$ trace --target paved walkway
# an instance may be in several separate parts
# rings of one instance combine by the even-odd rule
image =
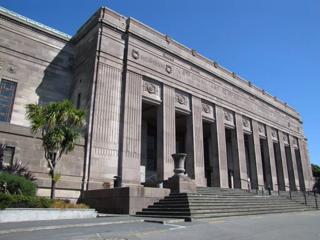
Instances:
[[[205,220],[188,223],[182,222],[166,222],[162,224],[151,222],[143,222],[142,218],[126,216],[118,216],[94,219],[65,220],[45,221],[14,223],[0,224],[0,239],[13,240],[44,240],[58,240],[62,239],[75,240],[93,240],[110,239],[114,240],[127,239],[137,239],[172,240],[189,239],[210,240],[214,239],[225,240],[237,239],[238,240],[252,240],[250,239],[269,240],[273,239],[282,240],[320,240],[320,211],[314,211],[310,212],[262,215],[256,216],[237,217]]]

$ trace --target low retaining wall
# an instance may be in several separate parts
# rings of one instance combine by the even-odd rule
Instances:
[[[148,206],[161,199],[170,194],[170,189],[156,188],[147,187],[139,186],[131,186],[127,187],[108,189],[91,190],[83,192],[83,198],[80,200],[92,208],[95,208],[98,212],[105,213],[130,214],[134,214],[139,211]]]
[[[8,208],[4,210],[0,210],[0,223],[9,222],[33,221],[44,220],[72,219],[89,218],[94,218],[97,216],[97,212],[93,209],[64,209],[32,208]]]

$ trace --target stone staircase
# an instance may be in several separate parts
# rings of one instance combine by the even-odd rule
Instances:
[[[243,190],[237,189],[203,188],[197,188],[197,193],[173,193],[161,200],[137,213],[136,215],[145,217],[178,218],[182,218],[186,220],[205,218],[212,218],[233,216],[250,215],[274,213],[297,212],[301,211],[314,210],[314,208],[305,205],[297,201],[291,200],[286,196],[271,195],[261,195]]]

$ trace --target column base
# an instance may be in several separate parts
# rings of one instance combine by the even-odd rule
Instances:
[[[185,175],[174,175],[174,176],[165,181],[164,182],[163,187],[166,188],[170,188],[172,193],[194,193],[197,191],[195,182],[187,176]]]

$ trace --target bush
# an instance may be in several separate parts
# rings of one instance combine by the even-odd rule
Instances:
[[[1,172],[3,173],[0,173],[0,186],[1,192],[13,194],[21,194],[27,196],[35,196],[36,192],[36,186],[33,182],[29,180],[24,177],[10,174],[5,172]]]
[[[53,202],[51,199],[43,197],[32,196],[14,195],[0,193],[0,209],[11,208],[50,208]]]
[[[53,208],[88,208],[90,207],[86,205],[81,203],[81,204],[70,203],[70,202],[63,200],[55,200],[51,206]]]

